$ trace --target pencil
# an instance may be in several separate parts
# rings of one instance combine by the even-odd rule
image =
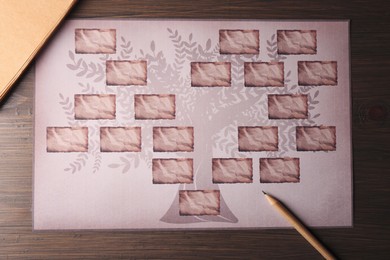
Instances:
[[[295,229],[318,251],[325,259],[336,259],[336,257],[330,252],[325,247],[305,226],[299,219],[295,216],[278,200],[272,196],[263,191],[264,194],[269,203],[275,208],[276,208],[281,215],[292,224]]]

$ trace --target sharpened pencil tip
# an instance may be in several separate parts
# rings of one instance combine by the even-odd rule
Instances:
[[[266,196],[267,193],[263,191],[262,190],[263,194],[265,194]]]

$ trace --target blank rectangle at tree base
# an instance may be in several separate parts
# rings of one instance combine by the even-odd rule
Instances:
[[[194,216],[207,215],[220,215],[220,190],[190,190],[186,191],[182,190],[179,193],[179,212],[181,216],[185,216],[190,215]]]

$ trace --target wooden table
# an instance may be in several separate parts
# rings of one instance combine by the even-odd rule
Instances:
[[[319,1],[306,0],[302,1],[247,1],[241,0],[219,1],[206,0],[188,1],[155,1],[147,0],[123,1],[83,1],[76,5],[69,18],[115,17],[162,18],[287,19],[351,19],[351,64],[352,92],[354,179],[354,228],[317,229],[313,230],[330,249],[341,259],[387,259],[390,255],[390,202],[389,198],[390,162],[390,32],[390,8],[387,1],[341,1],[337,0]],[[216,231],[118,232],[50,232],[32,233],[32,168],[34,64],[24,74],[0,109],[0,259],[90,259],[172,258],[176,259],[197,258],[245,259],[249,258],[272,259],[321,259],[320,255],[295,231],[290,229],[268,230]]]

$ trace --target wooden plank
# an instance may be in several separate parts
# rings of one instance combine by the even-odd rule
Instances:
[[[117,0],[114,5],[111,1],[84,0],[77,3],[69,18],[112,17],[149,18],[194,18],[265,19],[351,19],[351,66],[353,106],[352,112],[353,120],[354,190],[354,228],[328,229],[315,229],[314,233],[341,259],[386,259],[390,253],[388,245],[390,205],[389,193],[390,123],[389,117],[390,95],[388,68],[390,64],[390,34],[384,30],[389,27],[388,4],[384,0],[357,4],[353,2],[331,0],[326,2],[302,0],[299,5],[291,1],[246,1],[242,0],[222,1],[197,1],[195,6],[192,1],[150,1],[136,1]],[[32,132],[34,69],[30,67],[16,85],[0,109],[0,259],[90,259],[173,258],[188,259],[211,258],[249,258],[272,259],[276,258],[309,259],[321,259],[320,255],[313,249],[293,230],[203,231],[131,232],[101,231],[93,232],[32,232],[32,217],[31,213],[32,193]],[[368,113],[371,107],[377,105],[387,107],[387,118],[377,121],[370,119]]]

